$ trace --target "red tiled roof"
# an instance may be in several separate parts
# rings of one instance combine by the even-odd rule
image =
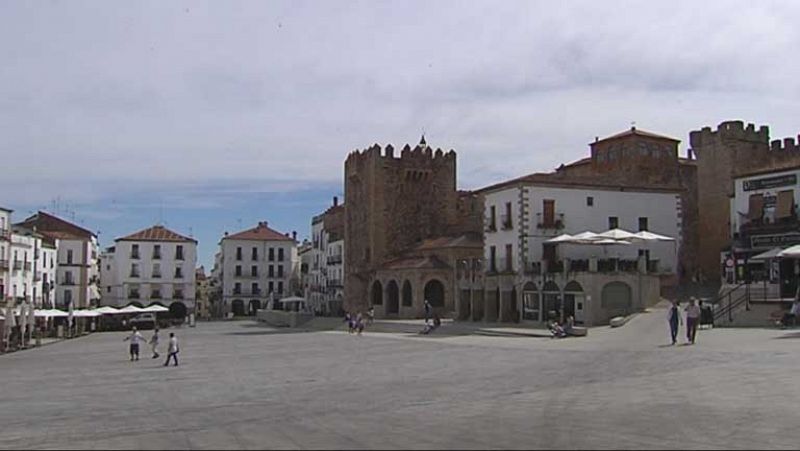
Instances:
[[[649,132],[637,129],[633,126],[632,128],[623,132],[601,139],[596,142],[601,142],[609,140],[621,138],[631,136],[640,136],[652,138],[672,141],[676,142],[680,142],[680,140],[665,136],[656,134]]]
[[[96,235],[93,232],[50,214],[39,210],[35,215],[30,216],[21,223],[17,224],[24,227],[33,229],[35,227],[37,232],[48,233],[50,236],[61,239],[90,239]]]
[[[183,236],[160,225],[157,225],[152,227],[145,229],[124,237],[120,238],[114,241],[161,241],[184,242],[197,242],[196,240]]]
[[[254,228],[223,237],[223,240],[228,239],[246,240],[269,241],[293,241],[293,239],[275,230],[268,227],[266,222],[261,222]]]

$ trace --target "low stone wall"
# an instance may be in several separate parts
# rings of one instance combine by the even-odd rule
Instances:
[[[275,310],[257,310],[257,321],[263,322],[276,327],[296,327],[305,323],[306,323],[314,318],[315,316],[311,313]]]

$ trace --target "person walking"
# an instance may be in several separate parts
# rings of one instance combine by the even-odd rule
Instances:
[[[170,359],[174,359],[174,366],[178,366],[178,362],[177,355],[179,352],[178,342],[177,338],[174,333],[170,333],[170,336],[168,348],[168,355],[165,363],[164,364],[165,367],[169,365]]]
[[[679,324],[683,323],[682,317],[679,309],[680,307],[679,301],[673,300],[669,309],[668,310],[668,320],[670,328],[671,335],[672,345],[676,345],[679,328]]]
[[[153,355],[152,359],[158,359],[160,355],[157,350],[159,343],[159,329],[155,328],[152,336],[149,342],[150,343]]]
[[[431,316],[432,305],[425,298],[424,303],[425,322],[426,324],[428,323]]]
[[[132,361],[136,360],[137,362],[139,359],[139,351],[140,343],[144,343],[145,339],[135,326],[133,326],[131,335],[130,335],[123,340],[126,341],[131,341],[130,345],[129,350],[131,358],[129,359]]]
[[[696,339],[696,334],[701,313],[700,307],[696,304],[696,299],[692,296],[689,301],[689,305],[685,309],[687,318],[686,322],[687,332],[687,341],[692,344],[694,344]]]
[[[374,307],[370,307],[367,314],[367,325],[372,325],[374,321],[375,312]]]

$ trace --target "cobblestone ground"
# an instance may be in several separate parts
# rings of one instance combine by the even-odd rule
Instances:
[[[665,311],[658,309],[638,316],[621,329],[595,328],[586,339],[515,338],[462,335],[421,337],[399,332],[349,336],[346,332],[278,333],[246,322],[202,323],[195,329],[175,329],[181,340],[181,367],[163,368],[161,360],[128,361],[122,333],[95,334],[29,351],[0,356],[0,448],[172,449],[177,448],[588,448],[798,448],[800,441],[799,331],[724,329],[701,331],[696,346],[669,346]]]

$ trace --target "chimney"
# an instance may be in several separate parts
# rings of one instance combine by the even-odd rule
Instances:
[[[292,232],[292,237],[294,241],[297,241],[297,232],[295,231]]]
[[[334,207],[338,206],[338,196],[334,196],[333,199],[333,205]]]

